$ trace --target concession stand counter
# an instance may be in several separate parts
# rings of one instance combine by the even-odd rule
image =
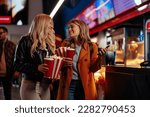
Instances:
[[[105,95],[104,99],[111,100],[122,100],[122,99],[126,100],[130,99],[128,100],[136,99],[141,100],[146,99],[150,99],[150,69],[148,68],[137,68],[117,66],[107,66],[106,69],[105,87]]]

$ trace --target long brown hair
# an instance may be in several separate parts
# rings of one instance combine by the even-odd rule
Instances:
[[[29,33],[33,42],[31,49],[31,54],[33,57],[33,54],[36,50],[37,46],[38,48],[38,43],[42,44],[43,38],[45,41],[45,42],[48,46],[48,47],[52,52],[53,54],[55,51],[55,47],[52,43],[52,41],[55,39],[50,38],[49,39],[47,35],[48,35],[47,27],[48,29],[48,23],[51,23],[53,26],[53,22],[50,16],[45,14],[40,14],[36,15],[36,16],[32,22],[31,27],[30,25]]]

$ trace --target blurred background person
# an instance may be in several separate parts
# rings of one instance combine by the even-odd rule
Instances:
[[[97,99],[97,93],[94,78],[93,73],[100,69],[101,67],[101,56],[98,56],[98,49],[97,45],[91,42],[89,34],[89,29],[86,23],[80,20],[73,20],[69,22],[68,27],[68,31],[70,38],[66,40],[63,41],[62,46],[70,47],[75,49],[75,54],[73,58],[73,62],[71,59],[67,58],[64,59],[65,63],[64,62],[64,67],[61,72],[61,75],[59,85],[58,94],[57,99],[79,100],[85,100],[83,99],[90,100]],[[101,54],[103,54],[107,51],[104,49],[103,49],[101,50]]]
[[[127,57],[130,59],[136,59],[138,55],[138,46],[137,41],[133,41],[135,40],[131,41],[130,41],[128,45],[127,52]]]
[[[8,29],[6,27],[0,26],[0,80],[2,83],[4,91],[4,95],[6,100],[10,100],[11,98],[11,93],[12,81],[12,77],[14,72],[13,67],[13,63],[15,51],[15,48],[16,46],[12,41],[8,40]]]
[[[55,50],[55,38],[54,25],[52,20],[50,16],[49,18],[49,15],[43,14],[38,14],[33,20],[29,30],[29,33],[21,38],[17,46],[15,57],[15,70],[21,73],[22,73],[22,80],[20,89],[20,93],[21,99],[28,100],[50,99],[50,92],[49,87],[51,83],[51,80],[43,77],[43,73],[47,71],[48,69],[48,65],[43,63],[47,53],[49,53],[49,55],[53,55]]]
[[[107,42],[107,45],[109,45],[108,49],[107,47],[106,57],[105,55],[106,59],[105,58],[106,61],[106,65],[115,65],[115,64],[116,50],[115,45],[110,43],[111,42]]]

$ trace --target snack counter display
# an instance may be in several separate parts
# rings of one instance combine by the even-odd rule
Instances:
[[[105,81],[105,67],[103,66],[102,65],[101,69],[94,73],[94,77],[96,85],[98,95],[98,99],[104,99],[104,95]]]

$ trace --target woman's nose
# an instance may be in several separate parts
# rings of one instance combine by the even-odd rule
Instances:
[[[69,31],[68,29],[68,33],[71,33],[72,32],[71,28]]]
[[[53,29],[52,28],[52,33],[55,34],[55,30]]]
[[[53,31],[55,35],[55,31],[53,29]]]

